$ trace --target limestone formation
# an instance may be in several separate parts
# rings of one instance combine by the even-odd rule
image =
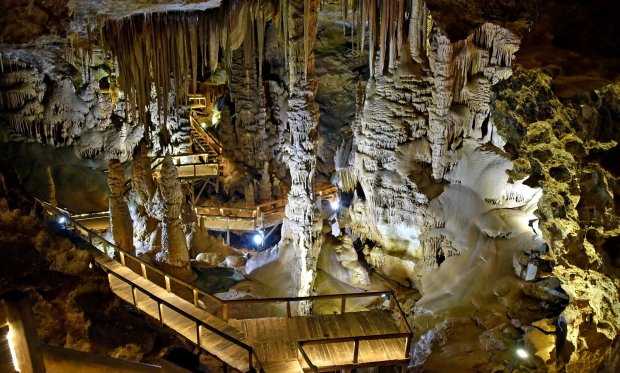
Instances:
[[[117,160],[110,160],[108,171],[108,183],[110,190],[110,226],[115,245],[132,254],[136,254],[133,244],[133,240],[132,221],[127,204],[125,200],[125,182],[123,165]]]
[[[314,101],[316,86],[314,79],[314,54],[312,50],[315,41],[318,12],[318,0],[308,0],[303,3],[288,3],[288,34],[289,81],[290,89],[288,101],[288,125],[290,129],[291,142],[286,145],[287,161],[291,175],[292,184],[286,208],[286,216],[290,223],[292,232],[293,246],[299,267],[299,272],[295,270],[293,278],[293,286],[297,288],[297,296],[311,295],[316,274],[316,267],[321,245],[320,226],[318,211],[319,206],[314,196],[314,178],[316,158],[314,133],[318,120],[318,106]],[[312,306],[300,301],[299,312],[304,315],[310,312]]]
[[[181,208],[183,196],[177,170],[170,156],[165,156],[161,168],[161,177],[159,181],[158,190],[161,200],[155,202],[162,211],[162,218],[161,250],[155,257],[157,263],[168,272],[186,281],[194,280],[195,276],[190,266],[190,262],[189,251],[182,225],[181,217]]]

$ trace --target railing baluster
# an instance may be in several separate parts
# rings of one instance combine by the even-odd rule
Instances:
[[[198,307],[198,292],[196,288],[192,289],[193,295],[193,302],[194,306]]]
[[[142,272],[142,275],[144,279],[147,279],[147,276],[146,267],[144,263],[140,263],[141,268]]]
[[[353,363],[356,364],[358,363],[359,347],[359,339],[357,336],[354,340],[354,348]]]
[[[164,316],[163,307],[163,303],[160,303],[159,300],[157,301],[158,307],[159,317],[161,326],[163,327],[164,326],[164,322],[163,318]]]
[[[286,301],[287,317],[290,318],[291,318],[291,310],[290,301],[288,300]]]
[[[131,289],[133,301],[133,306],[137,308],[136,293],[136,289],[132,284]]]
[[[119,250],[120,257],[122,266],[126,266],[125,259],[125,257],[124,252]]]
[[[197,321],[196,323],[197,334],[196,337],[196,343],[198,347],[201,347],[200,328],[201,327],[200,325]]]
[[[344,314],[346,309],[346,296],[343,295],[341,299],[341,314]]]
[[[405,358],[407,358],[407,360],[410,356],[411,338],[411,333],[406,339],[405,354]]]
[[[171,291],[170,279],[168,275],[163,276],[165,277],[165,283],[166,289],[168,292],[172,292]]]

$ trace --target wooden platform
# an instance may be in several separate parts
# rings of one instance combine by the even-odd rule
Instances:
[[[299,357],[298,342],[306,340],[326,340],[340,338],[374,336],[399,333],[399,329],[390,313],[384,309],[364,312],[287,318],[288,317],[238,320],[229,320],[229,323],[244,333],[248,342],[254,347],[259,357],[265,364],[278,361],[301,361],[304,370],[310,369],[304,360]],[[391,365],[404,363],[408,360],[405,356],[406,338],[401,338],[360,341],[358,361],[358,365]],[[345,369],[352,366],[354,350],[354,341],[349,342],[325,343],[303,347],[312,363],[322,370],[330,370]]]
[[[257,218],[229,216],[199,215],[200,224],[210,230],[219,231],[243,231],[247,232],[252,231],[256,231],[262,228],[269,228],[281,224],[285,217],[284,209],[283,209],[263,214],[265,218],[261,221]]]

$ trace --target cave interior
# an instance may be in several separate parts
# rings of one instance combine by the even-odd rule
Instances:
[[[0,369],[4,372],[497,372],[620,372],[620,133],[620,23],[620,4],[612,0],[382,0],[4,0],[0,5]]]

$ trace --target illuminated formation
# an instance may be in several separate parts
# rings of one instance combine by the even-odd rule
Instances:
[[[620,372],[620,227],[618,154],[620,106],[620,52],[616,2],[472,0],[244,0],[44,1],[13,0],[0,8],[0,215],[0,372],[230,370],[244,372],[393,371]]]

